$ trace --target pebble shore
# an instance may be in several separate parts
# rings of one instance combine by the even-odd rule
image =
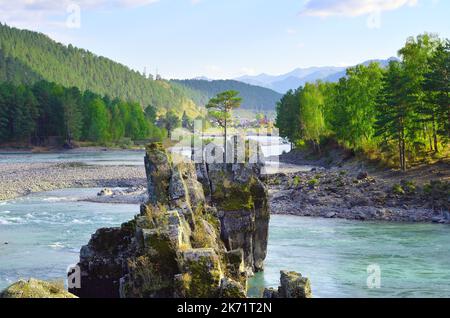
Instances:
[[[12,199],[32,193],[48,191],[59,189],[68,188],[107,187],[113,188],[118,187],[128,188],[129,187],[142,187],[146,185],[145,166],[93,166],[76,163],[3,163],[0,166],[0,201]]]
[[[450,223],[449,207],[446,195],[448,184],[444,182],[436,183],[434,187],[426,191],[424,186],[417,186],[410,182],[404,182],[394,186],[391,180],[371,176],[366,173],[355,174],[345,170],[331,169],[318,169],[314,171],[285,174],[284,173],[268,176],[265,180],[269,187],[271,214],[278,214],[359,220],[370,220],[400,222],[421,222]]]

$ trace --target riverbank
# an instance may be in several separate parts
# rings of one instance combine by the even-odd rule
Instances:
[[[0,163],[0,201],[11,199],[32,193],[48,191],[67,188],[80,188],[103,187],[116,188],[143,187],[146,183],[145,170],[143,166],[88,165],[80,163],[67,163]]]
[[[287,173],[281,173],[265,177],[269,188],[271,209],[273,214],[278,214],[358,220],[375,220],[399,222],[425,222],[450,223],[449,198],[450,165],[449,160],[443,160],[431,165],[420,165],[412,168],[406,172],[377,167],[339,150],[318,158],[312,158],[300,151],[295,151],[281,156],[280,160],[294,164],[310,165],[320,167],[308,172]]]
[[[9,154],[7,153],[22,154],[59,153],[77,154],[82,153],[100,152],[113,151],[143,151],[144,147],[137,146],[129,147],[118,147],[90,146],[86,146],[78,147],[71,149],[65,149],[61,147],[42,147],[34,146],[12,147],[5,147],[1,146],[0,149],[0,153]]]

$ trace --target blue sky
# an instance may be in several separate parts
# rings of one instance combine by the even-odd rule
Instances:
[[[190,78],[198,76],[206,76],[212,78],[231,78],[246,74],[256,75],[260,73],[279,74],[287,72],[297,67],[350,65],[374,58],[386,58],[395,55],[408,36],[420,34],[425,31],[438,33],[442,37],[450,38],[450,1],[446,0],[220,0],[55,0],[0,0],[0,21],[15,26],[40,31],[63,43],[70,43],[115,60],[137,70],[155,73],[156,68],[164,78]]]

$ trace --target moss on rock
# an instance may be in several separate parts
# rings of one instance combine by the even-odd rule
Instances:
[[[183,293],[187,298],[205,298],[218,297],[220,293],[220,284],[223,277],[223,273],[220,266],[220,262],[219,258],[213,249],[192,249],[183,253],[183,266],[184,272],[182,276],[183,285],[185,289]]]
[[[76,296],[68,292],[64,288],[64,284],[59,284],[54,282],[50,282],[42,281],[31,278],[28,281],[24,280],[20,280],[10,286],[0,293],[0,298],[77,298]]]

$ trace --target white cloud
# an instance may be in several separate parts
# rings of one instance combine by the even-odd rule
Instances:
[[[36,29],[45,26],[65,26],[66,18],[72,13],[67,10],[75,5],[79,6],[81,13],[85,10],[92,10],[116,8],[132,8],[149,5],[160,0],[12,0],[0,0],[0,21],[8,24],[19,27]]]
[[[380,13],[384,11],[390,11],[398,9],[404,6],[416,6],[419,0],[309,0],[305,5],[301,13],[304,15],[321,17],[338,16],[348,16],[352,17],[372,14],[376,12]]]

